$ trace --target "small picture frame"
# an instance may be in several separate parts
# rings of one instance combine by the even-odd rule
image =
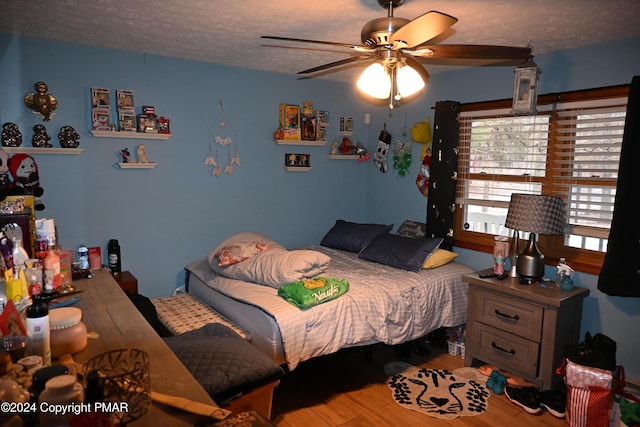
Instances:
[[[118,115],[119,131],[124,132],[137,132],[137,120],[135,114],[131,112],[125,111],[119,111]]]
[[[110,90],[107,88],[101,88],[95,87],[91,89],[92,108],[110,108]]]
[[[285,167],[310,167],[310,154],[302,153],[286,153],[285,156]]]
[[[157,119],[155,115],[145,114],[141,114],[137,115],[137,124],[138,132],[147,133],[158,133],[158,126]]]
[[[92,129],[94,130],[107,131],[111,130],[110,113],[110,108],[92,108]]]
[[[120,111],[129,111],[134,112],[134,92],[131,90],[127,90],[119,89],[116,91],[117,109]]]

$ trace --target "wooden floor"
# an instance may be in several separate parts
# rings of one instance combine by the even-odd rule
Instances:
[[[287,374],[275,390],[271,419],[276,425],[286,427],[391,426],[441,425],[446,426],[565,426],[565,420],[556,418],[545,411],[542,415],[531,415],[509,401],[502,395],[491,395],[487,411],[481,415],[470,417],[461,417],[451,420],[440,420],[421,413],[403,408],[394,401],[390,390],[386,384],[387,376],[384,371],[384,366],[388,361],[403,360],[416,366],[452,370],[465,366],[460,356],[451,356],[441,348],[430,347],[429,355],[412,352],[408,355],[399,353],[391,346],[375,345],[372,352],[372,360],[368,360],[364,350],[350,350],[306,362]]]

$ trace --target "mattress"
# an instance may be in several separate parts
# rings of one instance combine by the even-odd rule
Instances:
[[[419,338],[438,328],[458,326],[465,323],[468,298],[468,286],[462,279],[463,275],[472,272],[470,268],[455,262],[430,270],[411,272],[360,259],[357,254],[315,245],[302,248],[320,251],[331,257],[331,262],[323,276],[349,280],[349,291],[335,300],[304,310],[299,309],[278,296],[276,288],[228,278],[216,274],[203,259],[187,264],[189,292],[251,334],[253,344],[278,363],[286,363],[291,371],[300,363],[311,358],[332,353],[342,348],[381,342],[392,345]]]

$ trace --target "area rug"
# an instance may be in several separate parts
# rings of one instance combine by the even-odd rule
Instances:
[[[462,368],[454,371],[420,368],[401,362],[391,362],[385,366],[385,371],[390,377],[386,383],[392,391],[394,400],[402,407],[427,414],[433,417],[443,419],[451,419],[463,416],[475,416],[484,413],[488,406],[489,391],[478,378],[472,368]]]

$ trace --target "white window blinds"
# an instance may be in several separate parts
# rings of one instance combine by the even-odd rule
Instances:
[[[503,225],[512,192],[557,195],[565,200],[565,244],[586,249],[605,250],[613,209],[627,98],[609,98],[600,100],[539,106],[537,116],[512,116],[509,109],[464,112],[460,114],[458,195],[457,202],[464,207],[464,227],[470,230],[494,234],[508,234]]]

